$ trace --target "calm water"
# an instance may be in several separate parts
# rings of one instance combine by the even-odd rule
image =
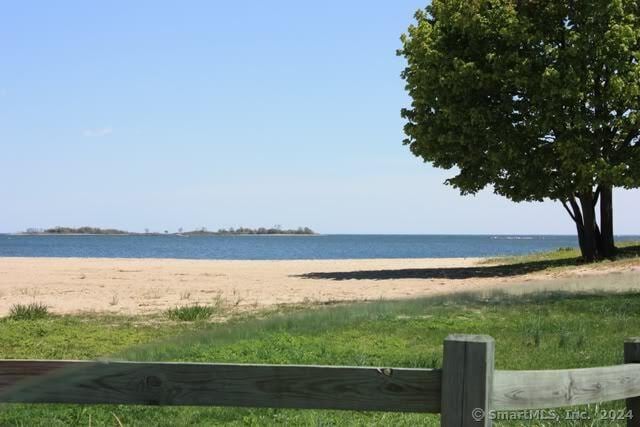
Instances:
[[[196,237],[161,236],[28,236],[0,235],[0,256],[39,257],[77,257],[146,258],[219,259],[266,260],[271,259],[326,259],[476,257],[523,254],[577,245],[576,236],[501,236],[479,235],[466,236],[458,235],[332,235],[310,236],[218,236]],[[640,240],[640,237],[626,236],[617,240]]]

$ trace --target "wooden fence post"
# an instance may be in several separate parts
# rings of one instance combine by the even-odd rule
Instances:
[[[494,358],[495,342],[492,337],[484,335],[449,335],[444,342],[443,369],[442,378],[441,427],[491,426],[490,408],[490,402],[494,371]]]
[[[624,363],[640,363],[640,336],[635,338],[629,338],[625,340],[624,347]],[[640,427],[640,397],[634,397],[626,400],[626,407],[628,411],[631,411],[632,417],[627,420],[627,427]]]

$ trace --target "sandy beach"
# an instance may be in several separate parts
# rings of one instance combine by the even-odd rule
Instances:
[[[317,303],[407,298],[448,293],[520,286],[556,278],[564,273],[532,272],[514,272],[498,266],[479,265],[479,258],[274,261],[222,261],[216,260],[33,258],[0,258],[0,316],[5,315],[14,303],[44,302],[54,313],[104,312],[118,314],[147,314],[159,312],[171,307],[196,303],[211,304],[222,301],[226,305],[242,310],[253,310],[282,304]],[[590,269],[573,271],[569,275],[591,274]],[[638,265],[625,268],[638,274]]]

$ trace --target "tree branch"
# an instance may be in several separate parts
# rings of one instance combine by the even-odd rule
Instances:
[[[580,206],[576,201],[574,197],[569,198],[569,202],[571,205],[573,212],[574,219],[579,228],[583,228],[584,226],[582,214],[580,207]]]
[[[595,207],[596,206],[600,196],[601,192],[601,187],[600,184],[597,188],[595,193],[594,194],[593,203],[593,207]]]
[[[575,215],[573,214],[567,205],[567,202],[565,201],[561,201],[562,204],[565,209],[573,220],[575,222],[577,222],[576,219]]]

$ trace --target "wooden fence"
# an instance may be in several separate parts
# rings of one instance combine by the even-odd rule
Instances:
[[[624,342],[624,365],[581,369],[534,371],[516,371],[494,370],[494,340],[489,336],[451,335],[444,340],[443,369],[417,369],[316,366],[171,363],[0,360],[0,402],[18,403],[44,403],[189,405],[390,411],[441,413],[442,426],[474,426],[491,424],[491,411],[505,411],[554,408],[627,399],[627,408],[635,417],[628,419],[628,426],[640,426],[640,339],[631,339]]]

